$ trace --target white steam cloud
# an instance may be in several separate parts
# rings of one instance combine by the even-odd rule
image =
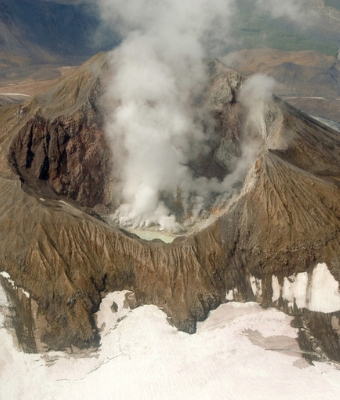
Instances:
[[[202,179],[194,180],[187,166],[188,161],[204,151],[203,141],[205,137],[202,122],[203,111],[193,104],[201,94],[207,79],[207,74],[204,59],[220,44],[213,39],[218,36],[217,31],[224,30],[224,37],[228,37],[228,28],[232,1],[167,0],[163,1],[151,0],[125,1],[124,0],[102,1],[103,15],[111,20],[118,26],[123,37],[122,45],[112,53],[112,63],[113,75],[108,96],[114,109],[107,126],[107,132],[117,148],[117,143],[121,144],[122,159],[118,161],[122,183],[121,199],[122,203],[116,213],[120,223],[139,225],[157,223],[164,229],[173,229],[174,217],[169,216],[169,212],[159,200],[160,190],[173,193],[180,189],[183,197],[187,196],[189,191],[195,191],[198,196],[205,196],[216,183]]]
[[[239,100],[244,104],[247,109],[247,122],[245,128],[247,130],[254,130],[261,133],[262,137],[266,140],[267,134],[266,113],[269,101],[271,100],[274,90],[277,86],[277,83],[274,78],[261,74],[255,74],[245,82],[240,91],[239,96]]]
[[[105,100],[108,114],[106,130],[112,144],[116,165],[115,173],[120,182],[119,198],[115,199],[117,207],[114,217],[120,224],[138,226],[159,225],[161,229],[176,231],[180,226],[160,198],[162,192],[172,193],[174,199],[179,196],[185,208],[189,200],[194,205],[191,211],[192,219],[199,215],[204,206],[204,199],[211,193],[226,193],[246,170],[254,157],[254,147],[248,146],[243,149],[244,157],[233,172],[220,183],[216,179],[194,178],[191,171],[187,166],[190,161],[207,151],[206,146],[207,133],[203,127],[204,111],[199,100],[208,81],[205,59],[219,54],[231,40],[232,35],[229,29],[234,12],[235,0],[99,0],[103,19],[112,24],[122,37],[122,44],[111,53],[112,74]],[[290,16],[299,12],[298,3],[290,0],[284,14]],[[267,96],[273,86],[266,81],[264,91],[258,92],[258,96]],[[278,2],[272,1],[277,10],[277,17],[282,14],[284,7]],[[260,0],[254,0],[256,5],[267,9],[268,5]],[[242,97],[246,106],[248,93],[245,86]],[[254,80],[252,84],[263,84]],[[261,111],[258,107],[256,113]]]

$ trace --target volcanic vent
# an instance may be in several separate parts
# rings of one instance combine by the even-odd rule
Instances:
[[[150,126],[145,127],[148,131],[139,147],[135,145],[135,140],[139,143],[140,138],[136,139],[134,133],[130,139],[115,134],[115,140],[108,134],[114,158],[116,180],[115,187],[122,189],[114,191],[112,205],[115,210],[106,220],[119,226],[145,236],[161,231],[176,235],[196,232],[213,221],[224,212],[240,193],[248,170],[264,147],[265,136],[280,123],[278,109],[271,97],[273,82],[265,77],[256,77],[243,84],[243,78],[235,71],[229,69],[217,60],[212,60],[205,65],[209,78],[200,95],[195,100],[195,113],[199,112],[196,123],[200,131],[198,139],[191,131],[168,137],[162,138],[162,129],[170,129],[161,125],[155,135],[150,138],[149,134]],[[107,132],[115,128],[119,131],[120,126],[116,123],[105,128]],[[131,139],[133,146],[126,148],[124,144]],[[137,154],[130,158],[130,152]]]
[[[82,206],[90,207],[110,224],[133,230],[139,229],[137,233],[143,234],[142,230],[157,232],[164,231],[171,235],[197,231],[201,227],[211,223],[240,192],[247,171],[263,145],[262,130],[262,111],[255,119],[255,129],[249,123],[247,105],[239,102],[237,97],[243,82],[242,76],[213,59],[205,66],[210,77],[199,98],[194,101],[199,102],[201,137],[195,139],[194,134],[162,142],[156,149],[161,153],[156,155],[158,163],[152,165],[153,171],[143,170],[154,147],[154,143],[146,143],[142,149],[141,165],[127,164],[126,169],[131,168],[133,175],[128,183],[124,180],[125,172],[122,168],[128,156],[128,151],[119,140],[115,141],[103,134],[103,118],[107,121],[107,105],[103,107],[102,95],[109,69],[105,55],[99,55],[75,73],[35,99],[27,106],[21,108],[18,115],[20,120],[25,121],[27,116],[32,116],[22,126],[11,147],[11,162],[23,180],[42,194],[51,196],[55,193],[76,201]],[[142,191],[133,194],[136,207],[143,210],[134,214],[121,196],[127,190],[125,186],[141,185],[141,179],[147,180]],[[169,154],[165,145],[179,153],[186,147],[187,156],[181,161],[177,160],[173,170],[169,170]],[[64,105],[48,103],[51,98],[64,99]],[[270,118],[265,117],[264,123],[270,124]],[[161,185],[158,177],[164,177]],[[59,110],[64,107],[62,115]],[[258,101],[263,102],[261,95]]]

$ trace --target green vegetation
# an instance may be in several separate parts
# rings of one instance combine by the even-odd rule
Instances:
[[[338,48],[335,44],[327,42],[316,42],[305,37],[288,33],[289,32],[275,32],[251,31],[247,29],[239,29],[237,33],[239,38],[242,40],[238,46],[239,49],[244,48],[270,48],[288,51],[313,50],[329,55],[334,56],[336,53]]]
[[[304,31],[297,26],[287,21],[282,18],[278,19],[271,18],[268,14],[254,12],[254,8],[248,0],[238,0],[238,13],[233,25],[234,31],[239,39],[232,49],[235,50],[245,48],[263,48],[268,47],[288,51],[313,50],[332,56],[336,55],[338,48],[337,43],[327,41],[324,35],[317,36],[318,32],[313,28],[313,32],[307,30]],[[336,4],[340,9],[340,0],[327,0],[327,2]]]

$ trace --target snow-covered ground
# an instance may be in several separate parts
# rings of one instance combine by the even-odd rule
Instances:
[[[327,313],[335,312],[340,310],[340,301],[339,284],[330,272],[327,265],[324,263],[319,263],[314,268],[310,278],[306,272],[301,273],[284,278],[283,287],[279,284],[278,278],[274,275],[272,278],[272,286],[273,292],[272,301],[275,302],[281,297],[286,300],[292,308],[295,301],[298,308],[306,308],[312,311],[315,311]]]
[[[11,285],[14,289],[18,289],[15,283],[11,278],[10,280],[10,275],[6,272],[2,271],[4,272],[0,272],[0,276],[1,276],[7,280]],[[21,288],[19,288],[25,295],[25,296],[29,298],[30,296],[28,292]],[[5,293],[2,287],[0,289],[0,300],[1,298],[1,293],[3,293],[2,297],[3,295],[4,297],[4,293]],[[6,295],[5,296],[6,298]]]
[[[4,325],[5,317],[4,319],[5,310],[6,310],[8,306],[8,302],[6,294],[0,282],[0,327],[1,329]]]
[[[317,363],[312,367],[302,359],[296,341],[297,331],[289,325],[292,318],[274,309],[263,310],[255,303],[228,303],[213,311],[205,322],[200,323],[196,334],[190,335],[178,331],[167,323],[165,314],[154,306],[146,306],[131,310],[124,308],[126,292],[118,292],[107,295],[97,316],[97,324],[102,330],[102,343],[100,351],[84,354],[49,353],[45,355],[30,355],[19,352],[14,348],[11,335],[4,328],[0,329],[1,350],[0,355],[0,399],[121,399],[205,399],[334,399],[340,397],[340,372],[328,364]]]

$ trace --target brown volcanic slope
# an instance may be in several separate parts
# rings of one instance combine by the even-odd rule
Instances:
[[[205,318],[209,311],[226,301],[226,292],[233,290],[237,300],[257,300],[266,306],[272,305],[300,315],[303,310],[291,309],[283,298],[273,302],[272,275],[278,276],[280,282],[294,273],[306,271],[310,273],[317,263],[326,262],[334,277],[340,282],[339,245],[340,219],[340,134],[325,127],[278,99],[268,106],[265,118],[268,136],[256,162],[248,174],[242,193],[223,216],[207,228],[194,235],[166,244],[158,240],[148,242],[106,224],[77,205],[77,201],[88,207],[104,202],[106,186],[113,184],[92,175],[90,170],[99,156],[96,173],[105,178],[110,161],[103,132],[98,100],[101,84],[98,74],[108,69],[102,53],[80,68],[78,72],[57,84],[52,90],[21,107],[13,106],[1,107],[0,158],[0,271],[7,271],[16,284],[29,292],[30,298],[13,294],[13,303],[24,304],[21,316],[26,319],[17,331],[24,349],[34,351],[40,348],[40,339],[51,348],[60,349],[73,345],[84,347],[97,343],[98,335],[92,315],[98,308],[103,292],[125,289],[134,290],[138,304],[155,304],[163,308],[172,323],[182,330],[194,332],[197,321]],[[234,71],[221,69],[213,86],[224,103],[223,107],[213,107],[222,127],[217,125],[222,138],[231,131],[237,132],[244,116],[244,109],[236,102],[235,91],[243,80]],[[310,323],[328,355],[334,359],[340,359],[338,339],[325,318],[321,324],[313,324],[313,313],[309,313]],[[251,275],[262,280],[262,294],[255,296],[251,286]],[[78,176],[88,185],[80,190]],[[72,199],[61,201],[58,192]],[[227,95],[221,96],[222,87]],[[79,188],[75,195],[72,188]]]
[[[228,55],[223,58],[223,62],[230,67],[235,69],[245,76],[251,75],[255,73],[262,73],[273,77],[280,84],[275,93],[284,98],[292,105],[310,114],[330,119],[339,122],[340,67],[339,62],[335,57],[329,56],[313,51],[296,51],[288,52],[272,49],[265,49],[247,50],[245,49]]]
[[[70,66],[79,65],[100,50],[114,47],[118,41],[111,27],[102,27],[96,3],[73,0],[0,0],[0,105],[24,100],[18,94],[7,96],[1,93],[22,93],[30,95],[41,92],[42,87],[46,85],[48,80],[52,80],[62,75],[61,68],[66,65]],[[17,83],[21,85],[14,88]]]

